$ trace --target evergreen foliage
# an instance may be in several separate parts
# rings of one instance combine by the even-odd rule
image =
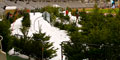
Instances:
[[[54,15],[58,17],[59,15],[59,9],[58,11],[59,8],[48,6],[47,6],[43,8],[39,11],[43,13],[45,11],[49,12],[49,13]]]
[[[54,49],[53,44],[53,43],[48,42],[48,41],[50,37],[46,36],[45,37],[45,32],[44,34],[40,33],[38,34],[33,34],[33,40],[34,38],[33,44],[35,48],[34,47],[35,51],[34,54],[36,55],[34,57],[41,59],[43,59],[41,58],[42,54],[42,50],[43,52],[43,58],[47,59],[48,59],[52,58],[56,56],[56,49]],[[37,46],[37,47],[36,48],[36,46]]]
[[[15,38],[14,37],[13,46],[15,49],[15,51],[19,52],[28,56],[29,56],[29,60],[30,60],[31,57],[36,59],[37,60],[41,60],[43,55],[44,60],[45,59],[50,59],[56,56],[56,50],[58,49],[54,49],[53,44],[54,43],[51,43],[48,41],[50,37],[46,36],[45,37],[45,33],[40,33],[36,34],[38,33],[33,34],[33,37],[31,38],[27,36],[28,34],[28,30],[27,32],[28,28],[26,27],[24,27],[20,30],[23,32],[23,36],[19,39]]]
[[[81,17],[81,21],[79,22],[82,26],[81,28],[82,32],[79,32],[79,30],[73,31],[72,32],[70,31],[68,29],[64,29],[69,31],[67,32],[70,32],[72,33],[69,33],[70,39],[70,42],[66,43],[68,44],[63,44],[64,50],[64,56],[65,54],[68,58],[68,60],[82,60],[88,58],[90,60],[119,60],[120,58],[119,59],[120,55],[119,57],[120,51],[119,53],[120,47],[119,49],[120,41],[119,37],[120,35],[120,30],[119,26],[120,26],[119,14],[118,13],[115,17],[113,16],[105,16],[101,13],[100,12],[98,8],[96,7],[92,13],[86,14],[85,12],[81,12],[80,14],[82,18]]]
[[[4,19],[8,20],[11,24],[14,22],[16,22],[14,21],[22,16],[24,15],[22,13],[24,12],[22,10],[18,10],[16,9],[15,11],[11,13],[12,12],[8,12],[5,16]]]
[[[5,19],[2,20],[4,21],[0,21],[0,35],[3,36],[2,44],[3,48],[2,46],[3,50],[3,51],[8,52],[11,48],[11,39],[12,41],[10,34],[11,33],[9,27],[10,29],[10,23]]]
[[[75,23],[69,24],[65,24],[57,22],[56,22],[54,26],[60,28],[62,30],[66,30],[70,33],[76,31],[77,31],[81,28],[76,27]]]
[[[22,26],[29,27],[30,27],[30,18],[29,13],[25,12],[23,18],[22,22]]]

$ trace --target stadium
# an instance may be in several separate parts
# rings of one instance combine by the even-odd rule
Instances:
[[[111,2],[108,0],[0,0],[0,12],[1,14],[4,10],[4,8],[3,10],[4,6],[15,6],[20,9],[25,9],[26,8],[32,10],[32,9],[41,8],[47,6],[60,7],[64,8],[64,9],[68,7],[73,9],[76,8],[80,8],[78,9],[83,8],[93,8],[96,3],[98,6],[98,7],[103,8],[110,8],[111,6]],[[116,0],[116,4],[115,4],[117,8],[118,4],[118,1]]]
[[[100,6],[101,4],[101,7],[105,6],[106,4],[106,6],[111,5],[109,4],[111,3],[106,0],[0,0],[1,2],[0,3],[0,7],[2,7],[6,5],[7,6],[16,6],[20,8],[24,8],[25,7],[30,9],[39,8],[47,6],[59,5],[60,7],[64,8],[68,7],[73,8],[92,8],[96,2],[100,8],[99,4]]]

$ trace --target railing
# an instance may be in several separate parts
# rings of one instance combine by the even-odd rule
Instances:
[[[6,60],[6,53],[2,51],[2,45],[1,40],[2,42],[3,38],[0,34],[0,60]]]
[[[2,42],[3,38],[0,34],[0,50],[2,50],[2,45],[1,40]]]

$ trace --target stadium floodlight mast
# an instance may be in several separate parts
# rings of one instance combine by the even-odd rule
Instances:
[[[0,48],[2,51],[2,42],[3,38],[0,34]]]

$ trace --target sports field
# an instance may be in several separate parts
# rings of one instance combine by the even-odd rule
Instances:
[[[111,9],[113,8],[106,8],[104,9],[100,9],[100,12],[103,13],[118,13],[119,12],[119,8]],[[85,11],[87,11],[91,12],[95,9],[91,8],[85,8]],[[79,9],[79,11],[82,11],[84,9]],[[72,10],[75,11],[75,9]]]

